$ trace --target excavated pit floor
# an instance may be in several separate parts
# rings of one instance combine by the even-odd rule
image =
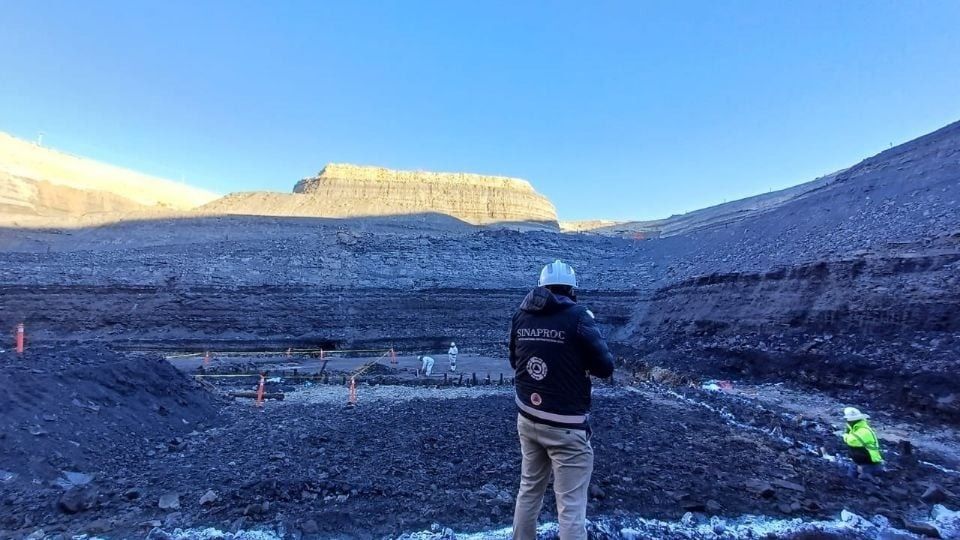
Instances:
[[[250,399],[226,399],[226,392],[254,388],[254,381],[228,377],[216,383],[193,383],[167,366],[158,368],[167,383],[183,392],[179,397],[186,405],[161,417],[153,405],[164,395],[131,391],[130,403],[93,390],[75,406],[85,416],[71,421],[72,439],[103,435],[96,452],[77,458],[46,443],[34,445],[44,468],[18,470],[4,482],[4,497],[0,512],[0,537],[21,538],[42,530],[46,536],[84,534],[106,538],[164,537],[210,527],[224,535],[253,530],[290,538],[394,538],[439,526],[439,538],[446,528],[481,539],[509,526],[519,473],[519,456],[510,384],[443,385],[438,377],[429,384],[388,364],[360,376],[355,407],[347,407],[348,389],[334,377],[332,382],[272,380],[267,391],[283,391],[286,398],[257,408]],[[826,422],[766,403],[761,407],[742,398],[693,388],[600,383],[596,387],[593,419],[596,466],[588,514],[602,518],[603,529],[593,527],[594,538],[631,537],[621,532],[638,531],[638,517],[695,530],[714,518],[741,519],[745,514],[780,520],[837,521],[844,509],[862,516],[883,516],[896,526],[931,515],[934,506],[919,498],[934,483],[951,492],[941,504],[956,509],[960,477],[920,463],[941,458],[923,447],[910,457],[887,452],[891,470],[881,485],[844,478],[838,466],[812,450],[824,447],[836,454],[840,445]],[[28,433],[34,420],[70,404],[74,390],[63,378],[60,390],[30,403],[29,410],[5,427],[5,442],[13,430]],[[170,431],[128,426],[131,437],[101,430],[100,423],[127,407],[139,407],[142,426],[173,419],[185,427]],[[548,493],[541,521],[555,521],[553,496]],[[202,409],[205,420],[179,418],[194,407]],[[868,538],[854,531],[843,530],[832,537]],[[53,468],[65,474],[53,479]]]

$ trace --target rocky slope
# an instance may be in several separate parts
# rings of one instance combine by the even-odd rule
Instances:
[[[0,216],[8,217],[17,215],[50,217],[81,216],[86,214],[146,211],[159,209],[172,210],[184,210],[198,206],[215,198],[215,194],[176,182],[146,175],[125,169],[48,149],[0,132]]]
[[[955,164],[957,122],[932,133],[878,154],[853,167],[836,172],[799,185],[657,220],[641,221],[590,220],[561,222],[561,228],[565,231],[629,237],[641,239],[670,237],[726,228],[745,222],[763,218],[764,214],[794,215],[797,208],[805,208],[807,200],[828,201],[826,212],[839,210],[842,215],[844,210],[828,202],[845,199],[854,205],[853,211],[876,200],[878,195],[849,199],[850,191],[848,187],[851,180],[865,181],[863,194],[879,187],[885,195],[914,194],[907,184],[898,184],[897,180],[913,176],[919,179],[915,188],[921,192],[929,192],[930,183],[940,184]],[[888,197],[881,202],[888,205],[893,204]]]
[[[795,201],[826,187],[837,179],[844,171],[840,171],[805,183],[769,193],[749,197],[694,211],[661,219],[644,221],[627,221],[593,220],[561,222],[561,228],[565,231],[629,237],[639,239],[662,238],[694,232],[703,229],[718,228],[768,212]]]
[[[953,375],[960,343],[960,180],[960,122],[875,156],[841,173],[829,183],[769,210],[725,225],[647,243],[675,258],[663,284],[636,308],[630,323],[616,333],[619,340],[632,346],[648,362],[696,373],[732,378],[752,377],[796,381],[843,392],[866,403],[894,403],[960,422],[960,383]]]
[[[558,225],[555,207],[526,181],[512,178],[459,173],[440,173],[420,171],[396,171],[383,168],[338,164],[329,164],[315,177],[302,180],[295,186],[293,194],[258,192],[232,194],[204,206],[201,210],[206,213],[339,218],[373,216],[437,214],[449,215],[470,224],[515,223],[539,224],[554,228]]]

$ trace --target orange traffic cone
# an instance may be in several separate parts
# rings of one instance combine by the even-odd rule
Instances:
[[[356,389],[355,378],[351,377],[349,389],[348,406],[355,406],[357,402],[357,396]]]
[[[206,351],[203,358],[203,363],[204,367],[209,366],[210,360],[210,355],[209,351]]]
[[[258,407],[263,407],[265,387],[265,375],[260,373],[260,380],[259,385],[257,390],[256,405]]]
[[[390,362],[393,366],[394,365],[398,364],[398,360],[394,348],[391,348],[390,351],[390,357],[391,357]]]
[[[291,357],[292,348],[288,348],[286,353],[286,357],[289,358]]]
[[[24,351],[24,347],[25,329],[23,323],[19,323],[16,328],[16,352],[21,355]]]

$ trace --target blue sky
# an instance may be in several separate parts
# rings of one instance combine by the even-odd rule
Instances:
[[[222,192],[268,189],[288,192],[299,178],[316,173],[327,162],[348,162],[408,169],[465,171],[523,177],[554,201],[562,219],[661,217],[806,181],[960,119],[960,2],[825,1],[821,2],[550,2],[384,1],[378,2],[98,1],[6,1],[0,12],[0,130],[33,140],[43,130],[45,145]]]

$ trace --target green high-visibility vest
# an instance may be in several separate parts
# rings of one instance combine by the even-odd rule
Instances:
[[[868,424],[866,420],[861,420],[847,426],[847,431],[844,436],[844,442],[852,448],[864,448],[868,452],[871,462],[876,463],[882,462],[883,460],[880,450],[878,438],[873,430]]]

